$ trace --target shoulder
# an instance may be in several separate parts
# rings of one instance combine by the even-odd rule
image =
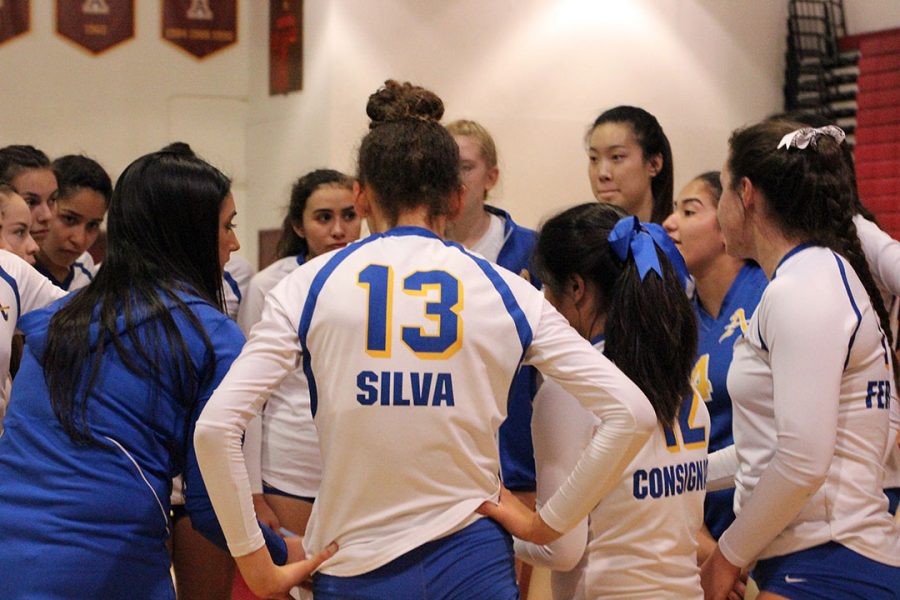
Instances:
[[[254,270],[251,264],[246,259],[241,256],[233,253],[224,266],[224,270],[228,272],[242,288],[247,283],[254,274]]]
[[[250,282],[250,290],[264,294],[288,274],[298,268],[302,264],[297,261],[297,256],[290,256],[277,260],[253,276]]]
[[[819,327],[845,319],[856,320],[851,303],[861,284],[846,260],[827,248],[817,247],[807,249],[787,259],[779,266],[764,292],[759,307],[761,320],[785,329]]]

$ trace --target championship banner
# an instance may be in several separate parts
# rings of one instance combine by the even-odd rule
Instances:
[[[212,53],[233,44],[237,41],[237,0],[163,0],[162,29],[162,37],[194,56],[201,59]]]
[[[29,0],[0,0],[0,44],[29,31],[30,27],[30,4]]]
[[[56,0],[57,33],[93,53],[97,54],[134,37],[134,0]]]
[[[302,89],[303,63],[303,37],[302,0],[270,0],[270,95],[285,94]]]

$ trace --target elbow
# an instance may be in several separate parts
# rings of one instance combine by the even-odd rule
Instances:
[[[193,442],[199,461],[201,456],[214,445],[217,440],[221,438],[222,432],[217,428],[203,421],[202,417],[196,422],[193,440]]]
[[[813,494],[825,481],[829,471],[834,452],[820,453],[813,452],[788,454],[781,451],[773,461],[773,465],[784,478],[795,483],[799,487],[806,489]]]
[[[584,547],[579,548],[576,544],[571,544],[553,552],[550,561],[549,568],[556,571],[567,572],[575,568],[581,560],[585,551]]]

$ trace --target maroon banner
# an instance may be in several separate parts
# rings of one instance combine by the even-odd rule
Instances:
[[[202,58],[237,42],[237,0],[163,0],[162,31],[163,38],[198,58]]]
[[[29,0],[2,0],[0,3],[0,44],[29,31],[30,27],[30,4]]]
[[[98,54],[134,37],[134,0],[56,0],[57,16],[57,33],[93,53]]]
[[[270,95],[285,94],[302,89],[303,67],[303,35],[302,0],[270,0]]]

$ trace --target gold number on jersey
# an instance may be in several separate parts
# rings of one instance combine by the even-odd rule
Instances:
[[[403,278],[403,292],[409,295],[426,298],[430,292],[437,292],[438,300],[424,302],[425,319],[437,322],[437,334],[427,334],[422,326],[401,325],[401,338],[405,345],[410,348],[417,357],[424,359],[446,359],[456,353],[462,345],[463,330],[462,319],[458,316],[463,306],[463,286],[457,278],[443,270],[415,271]],[[391,337],[393,272],[390,266],[371,264],[360,271],[357,284],[367,290],[366,351],[370,356],[381,358],[391,357]]]

